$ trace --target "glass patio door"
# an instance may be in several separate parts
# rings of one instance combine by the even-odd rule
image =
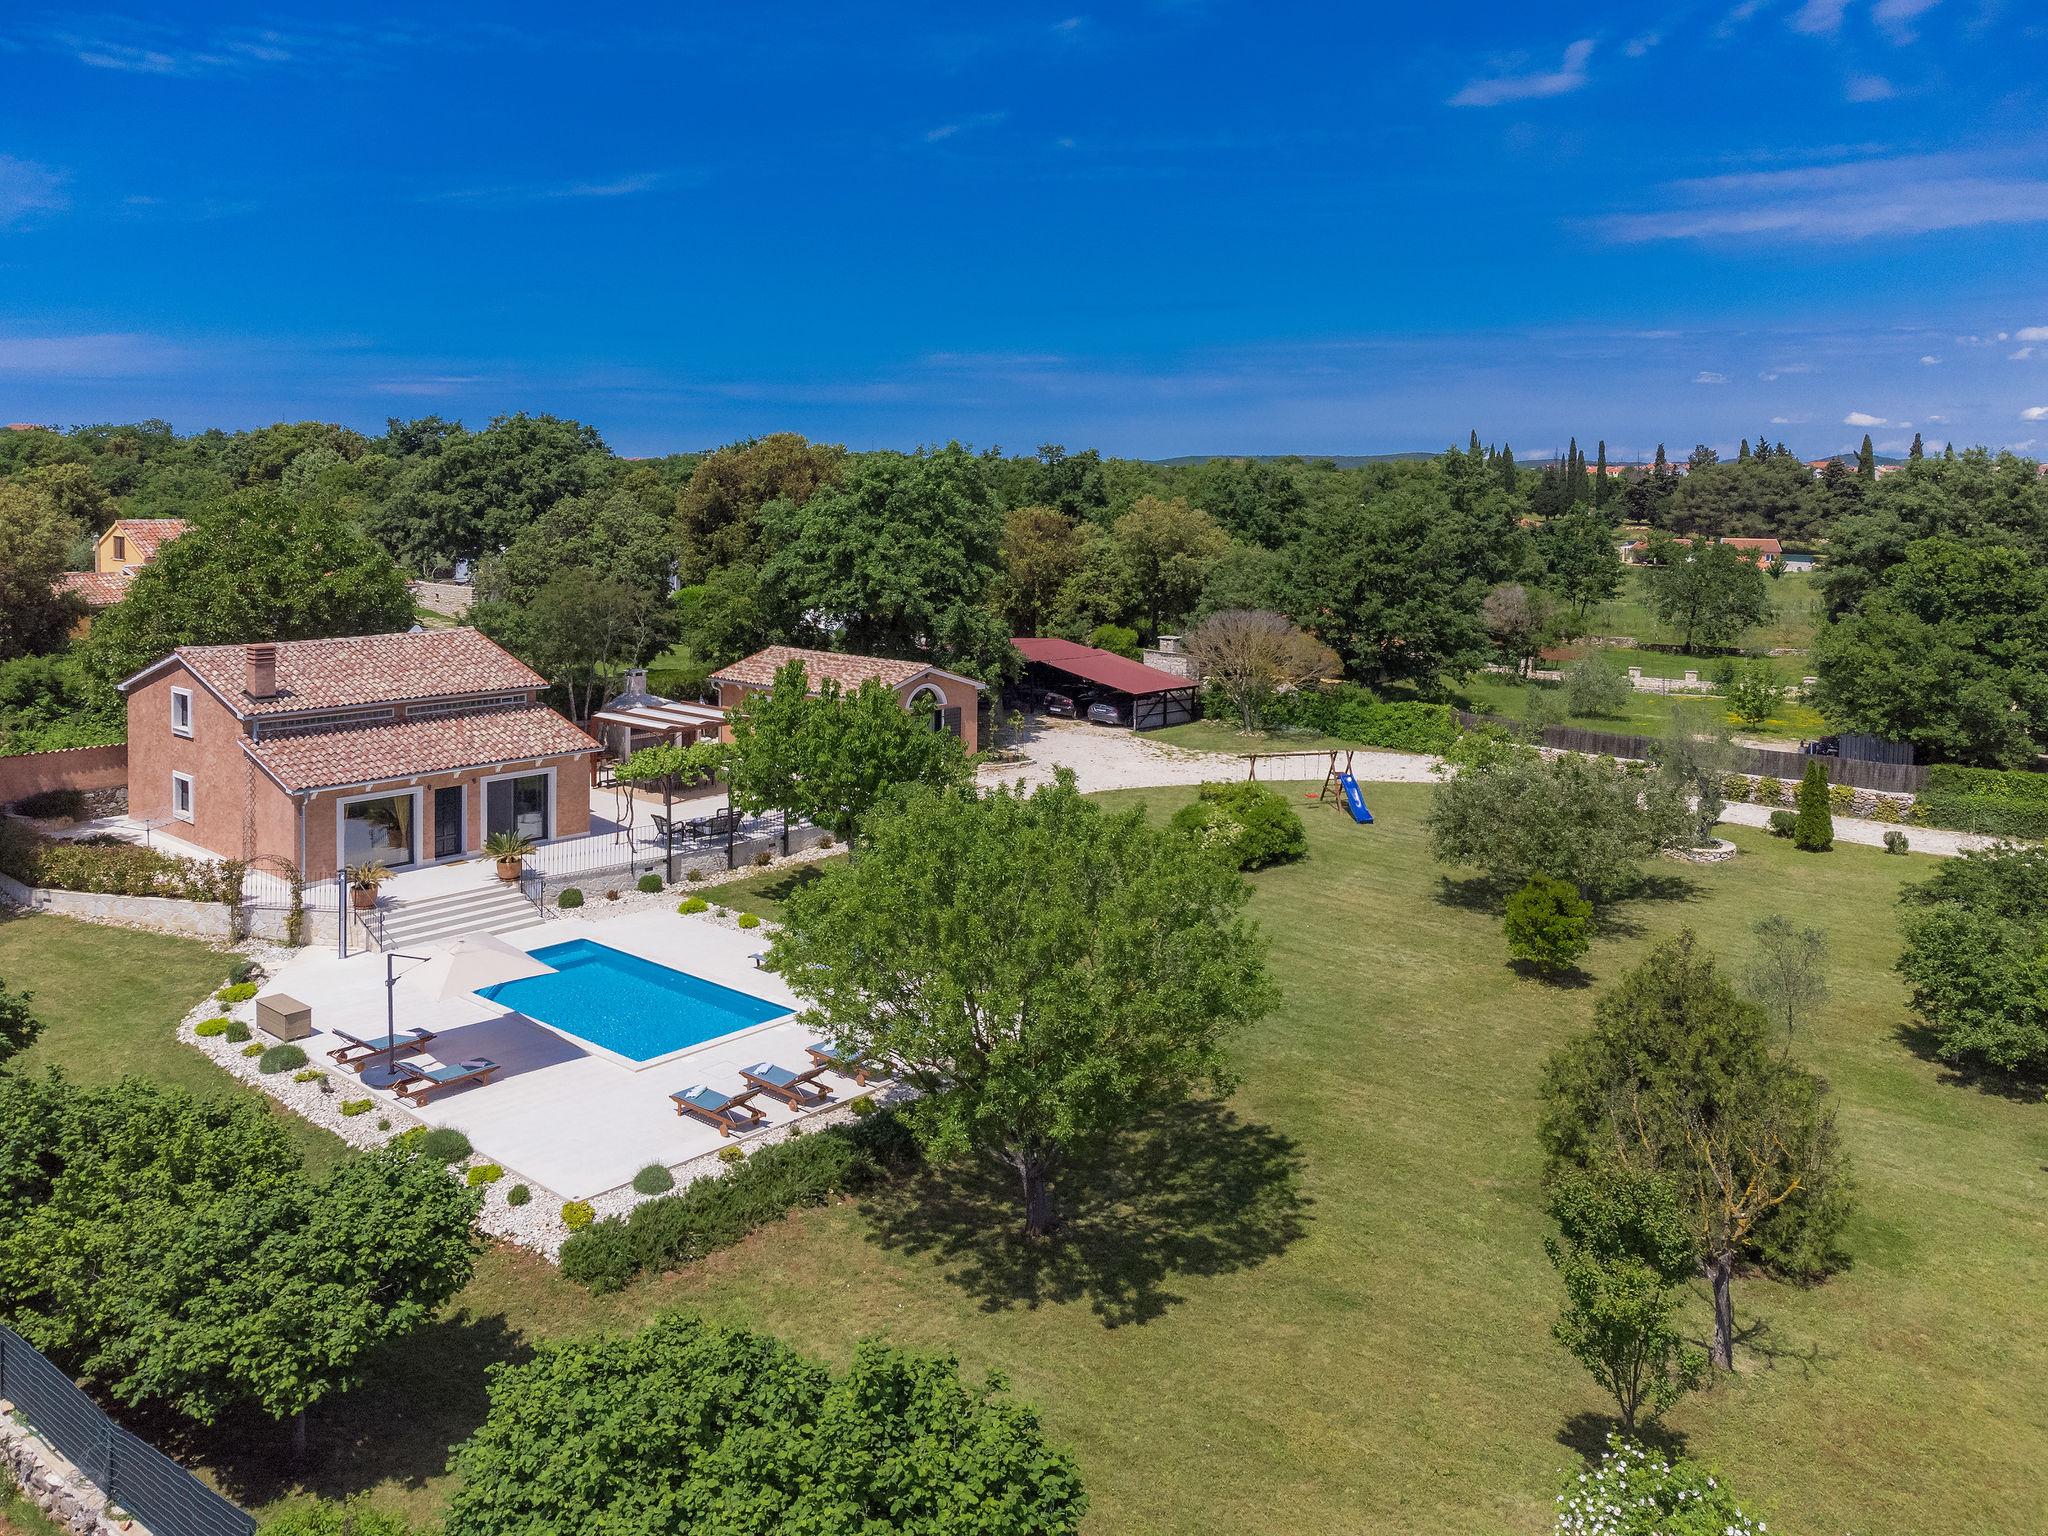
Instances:
[[[538,842],[550,836],[548,822],[548,775],[541,773],[491,782],[486,789],[486,837],[509,831]]]

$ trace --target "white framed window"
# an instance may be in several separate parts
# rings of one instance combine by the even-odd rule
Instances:
[[[174,770],[171,775],[171,805],[173,818],[190,823],[195,820],[195,793],[193,776]]]
[[[193,735],[192,695],[191,690],[173,687],[170,691],[170,725],[173,735],[189,738]]]

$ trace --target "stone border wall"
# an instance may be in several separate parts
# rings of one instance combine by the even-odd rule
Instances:
[[[23,1496],[57,1526],[82,1536],[148,1536],[143,1527],[133,1521],[120,1522],[107,1517],[108,1504],[103,1494],[74,1465],[60,1455],[17,1417],[12,1402],[0,1398],[0,1475],[12,1476]]]

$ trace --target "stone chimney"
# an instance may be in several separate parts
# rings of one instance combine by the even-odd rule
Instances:
[[[644,695],[648,693],[648,671],[644,668],[636,668],[626,671],[622,692],[628,695]]]
[[[274,644],[264,643],[248,645],[245,655],[245,691],[251,698],[262,699],[274,696],[277,692],[277,649]]]

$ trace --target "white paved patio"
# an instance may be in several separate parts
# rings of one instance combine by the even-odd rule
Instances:
[[[618,1187],[651,1162],[673,1166],[725,1144],[715,1128],[677,1114],[668,1094],[698,1082],[728,1093],[741,1088],[739,1067],[767,1059],[800,1071],[809,1065],[803,1046],[814,1036],[786,1017],[707,1043],[657,1065],[640,1069],[474,995],[435,1000],[407,985],[402,975],[414,962],[400,960],[396,996],[398,1029],[427,1028],[437,1035],[426,1052],[407,1061],[449,1064],[485,1057],[499,1064],[491,1082],[447,1090],[411,1112],[430,1124],[460,1128],[479,1153],[523,1179],[568,1198],[586,1198]],[[583,937],[790,1008],[797,1000],[777,976],[754,967],[752,956],[766,947],[766,936],[667,911],[643,911],[599,920],[557,919],[500,937],[528,951]],[[384,1037],[386,956],[376,952],[340,959],[330,953],[307,951],[266,984],[263,994],[284,993],[312,1005],[315,1034],[303,1043],[314,1065],[331,1070],[337,1093],[393,1103],[389,1092],[367,1090],[354,1075],[329,1065],[336,1027],[365,1040]],[[849,1079],[825,1077],[836,1108],[858,1091]],[[800,1116],[763,1097],[771,1128]]]

